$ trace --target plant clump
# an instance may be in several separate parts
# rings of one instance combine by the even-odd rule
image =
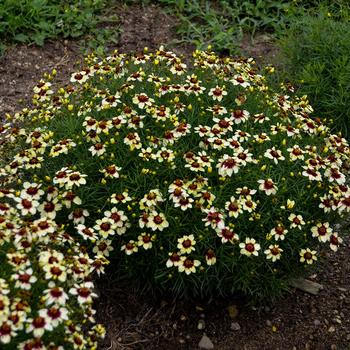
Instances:
[[[270,91],[264,76],[258,72],[252,59],[220,58],[212,52],[194,51],[192,63],[186,64],[172,52],[160,48],[157,52],[128,55],[116,52],[102,59],[91,55],[86,58],[86,67],[71,75],[71,85],[54,90],[50,75],[34,88],[35,107],[16,114],[1,125],[1,151],[7,160],[1,169],[0,214],[0,261],[5,268],[0,272],[0,341],[7,344],[18,339],[24,342],[39,342],[41,346],[55,349],[65,343],[65,348],[94,348],[103,331],[100,325],[93,326],[93,277],[103,272],[106,264],[111,261],[111,272],[148,287],[181,296],[211,297],[241,292],[253,298],[275,298],[285,288],[290,278],[303,273],[318,260],[326,247],[336,252],[343,240],[331,225],[350,211],[350,190],[347,184],[349,145],[341,136],[330,133],[329,128],[318,119],[311,116],[312,109],[306,98],[293,96],[292,87],[283,85],[281,92]]]

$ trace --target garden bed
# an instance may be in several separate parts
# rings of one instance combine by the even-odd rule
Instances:
[[[99,282],[98,321],[106,325],[107,335],[100,349],[196,349],[203,333],[207,334],[217,349],[341,349],[345,349],[350,343],[350,267],[348,263],[350,255],[350,242],[345,237],[343,246],[336,255],[329,256],[320,272],[309,278],[320,283],[325,287],[316,297],[293,289],[290,294],[272,306],[263,306],[253,309],[247,306],[246,300],[236,299],[216,300],[209,304],[203,301],[193,304],[164,299],[154,302],[151,297],[139,296],[137,292],[115,282],[112,277],[106,276]],[[44,72],[48,72],[55,68],[58,72],[58,81],[63,83],[73,69],[74,64],[82,59],[75,42],[48,42],[43,48],[20,46],[10,49],[0,60],[0,115],[18,110],[29,104],[32,93],[32,88]],[[122,52],[137,51],[145,47],[155,48],[174,39],[175,35],[172,29],[177,20],[163,13],[157,6],[152,5],[146,8],[135,6],[124,9],[119,14],[123,31],[120,37],[118,48]],[[274,54],[274,48],[267,42],[255,45],[245,44],[246,51],[263,57],[267,54]],[[174,50],[185,54],[191,51],[192,47],[182,46]],[[200,322],[204,329],[197,329]]]

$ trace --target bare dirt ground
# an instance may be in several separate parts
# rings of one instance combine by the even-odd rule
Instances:
[[[284,298],[272,306],[264,306],[253,309],[235,298],[221,299],[209,304],[202,301],[191,303],[174,301],[169,298],[155,302],[146,296],[140,296],[138,292],[113,280],[113,276],[108,275],[99,282],[98,320],[107,326],[107,335],[100,347],[101,350],[127,349],[171,350],[180,349],[198,349],[198,344],[204,333],[208,336],[214,345],[214,349],[223,350],[300,350],[350,349],[350,241],[347,237],[338,253],[328,257],[319,272],[310,277],[325,287],[316,297],[294,289]],[[82,57],[77,42],[59,41],[49,42],[42,48],[21,45],[11,48],[4,56],[0,57],[0,119],[6,113],[13,113],[30,104],[33,86],[42,76],[44,72],[49,72],[54,68],[58,70],[57,83],[66,84],[75,65],[82,61]],[[176,37],[175,29],[176,18],[166,14],[157,6],[152,5],[145,7],[136,6],[122,7],[118,10],[122,30],[117,47],[121,52],[140,51],[146,46],[153,49],[173,41]],[[267,62],[269,58],[273,58],[277,51],[266,36],[260,36],[254,42],[245,37],[242,44],[242,49],[262,62]],[[193,48],[189,45],[169,45],[180,54],[188,54]],[[202,325],[202,329],[198,329],[198,322]]]

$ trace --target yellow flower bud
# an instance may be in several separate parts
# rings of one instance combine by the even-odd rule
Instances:
[[[67,107],[69,111],[72,111],[74,109],[74,105],[70,104],[67,106]]]

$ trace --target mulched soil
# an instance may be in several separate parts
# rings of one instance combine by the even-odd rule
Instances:
[[[202,301],[195,303],[176,302],[168,299],[155,302],[128,287],[124,287],[111,276],[104,277],[99,282],[98,320],[107,326],[107,335],[101,346],[101,350],[127,349],[171,350],[180,349],[197,349],[200,340],[204,333],[211,339],[216,349],[223,350],[272,350],[303,349],[307,350],[350,349],[350,267],[349,263],[350,249],[350,239],[347,238],[338,253],[330,256],[317,274],[309,277],[325,287],[316,297],[294,289],[284,298],[271,306],[250,307],[234,298],[216,301],[208,305]],[[57,84],[67,83],[75,65],[83,60],[76,42],[59,40],[54,42],[49,42],[42,48],[21,45],[11,48],[4,56],[0,57],[0,119],[7,113],[13,113],[30,104],[33,87],[45,72],[49,72],[54,68],[58,70]],[[166,14],[157,6],[151,5],[144,7],[134,5],[129,7],[121,6],[118,10],[122,30],[117,47],[121,52],[140,51],[146,46],[152,49],[176,40],[174,28],[177,22],[175,18]],[[268,36],[260,35],[252,42],[246,36],[242,43],[242,49],[263,63],[274,57],[277,52]],[[188,54],[193,48],[188,45],[170,45],[173,50],[181,54]],[[198,330],[198,324],[201,319],[205,322],[204,329]],[[237,309],[237,315],[230,315],[227,308]]]

